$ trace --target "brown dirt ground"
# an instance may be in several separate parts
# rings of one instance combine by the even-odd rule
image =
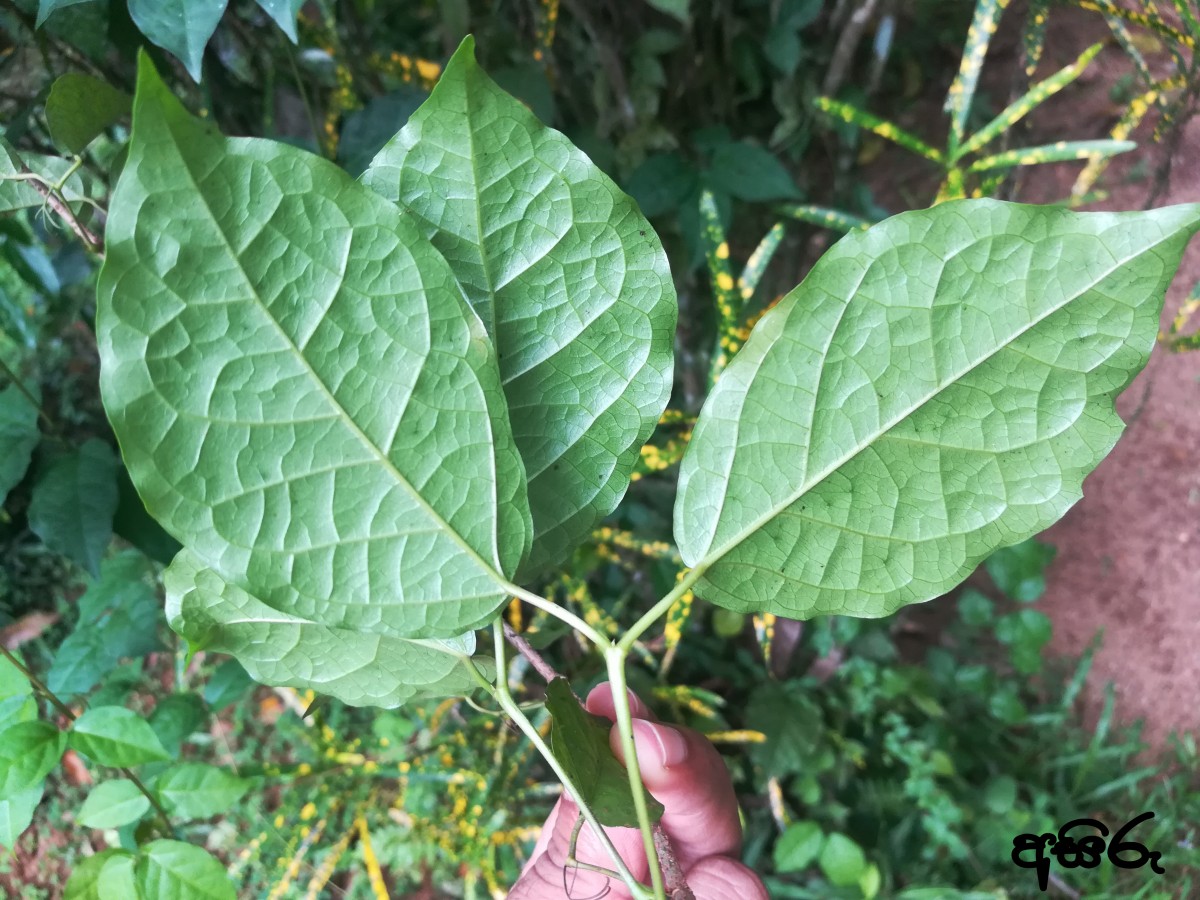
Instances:
[[[1106,682],[1115,683],[1119,720],[1146,719],[1145,738],[1157,745],[1173,730],[1200,730],[1200,352],[1173,354],[1158,347],[1146,369],[1116,403],[1128,427],[1116,449],[1084,483],[1084,498],[1046,536],[1058,549],[1041,606],[1055,623],[1052,651],[1079,655],[1100,627],[1105,635],[1091,674],[1088,707],[1094,716]],[[1130,66],[1119,49],[1108,46],[1079,83],[1057,96],[1034,123],[1032,130],[1077,138],[1103,137],[1119,112],[1108,90]],[[1095,16],[1063,16],[1052,23],[1041,73],[1057,70],[1107,33]],[[1200,120],[1194,120],[1183,133],[1167,190],[1157,205],[1200,201]],[[1149,131],[1134,136],[1143,147],[1112,168],[1111,196],[1091,209],[1138,209],[1145,203],[1149,186],[1148,180],[1118,182],[1144,159],[1153,168],[1163,150],[1149,146]],[[1078,166],[1045,166],[1022,186],[1019,199],[1035,202],[1056,200],[1068,194]],[[1164,328],[1191,287],[1200,279],[1200,242],[1193,241],[1167,298]]]

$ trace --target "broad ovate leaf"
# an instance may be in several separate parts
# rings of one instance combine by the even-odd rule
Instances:
[[[236,900],[236,889],[223,864],[202,848],[193,844],[174,840],[160,839],[139,848],[135,871],[137,889],[141,897],[159,900]]]
[[[274,610],[204,567],[185,549],[164,573],[168,622],[195,647],[234,655],[254,679],[267,685],[309,688],[356,706],[396,707],[408,701],[431,697],[456,696],[471,692],[477,684],[466,667],[476,645],[473,632],[448,640],[413,640],[330,626]]]
[[[696,593],[728,608],[804,619],[821,613],[875,617],[939,595],[960,582],[994,549],[1024,540],[1050,525],[1082,496],[1082,480],[1111,449],[1123,428],[1112,401],[1146,362],[1155,339],[1163,295],[1200,220],[1200,205],[1181,206],[1143,213],[1086,213],[981,200],[954,202],[903,214],[843,239],[818,262],[804,281],[763,318],[705,403],[681,469],[674,533],[686,564],[702,570]]]
[[[189,635],[206,629],[213,648],[237,645],[243,638],[213,631],[214,622],[233,628],[248,608],[268,626],[306,624],[341,633],[450,638],[483,624],[503,604],[532,537],[523,468],[513,442],[493,348],[442,257],[393,206],[327,161],[281,142],[225,138],[186,113],[142,55],[129,158],[112,199],[98,293],[97,325],[102,396],[134,484],[151,514],[192,553],[186,575],[207,567],[229,587],[202,588],[190,602],[177,579],[174,625]],[[277,644],[269,651],[304,656],[306,647]]]
[[[543,125],[525,106],[497,86],[475,62],[473,40],[468,36],[451,59],[431,95],[375,159],[362,180],[404,209],[403,219],[410,220],[442,251],[496,346],[515,437],[526,468],[535,533],[533,550],[521,578],[564,560],[605,514],[613,510],[627,489],[633,464],[667,403],[672,381],[672,348],[677,309],[673,284],[662,245],[636,204],[563,135]]]

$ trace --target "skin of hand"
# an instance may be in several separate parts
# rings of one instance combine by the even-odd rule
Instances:
[[[760,878],[738,860],[742,835],[732,780],[717,750],[703,735],[689,729],[661,724],[635,694],[629,693],[635,744],[643,781],[648,791],[666,807],[661,822],[696,900],[770,900]],[[631,900],[627,888],[618,879],[564,865],[578,813],[577,805],[564,794],[551,812],[529,862],[509,895],[509,900],[586,900],[604,894],[605,900]],[[608,834],[634,875],[644,884],[649,884],[648,864],[639,830],[632,828],[606,828]],[[584,825],[577,841],[576,859],[612,870],[612,862],[589,825]],[[584,706],[593,714],[616,720],[611,686],[604,682],[591,691]],[[610,746],[618,759],[625,760],[616,726],[610,731]]]

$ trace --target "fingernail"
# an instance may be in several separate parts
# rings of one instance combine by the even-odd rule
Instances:
[[[666,768],[679,765],[686,761],[689,751],[688,742],[680,732],[669,726],[654,723],[644,720],[636,719],[631,723],[640,761],[651,754],[661,767]]]

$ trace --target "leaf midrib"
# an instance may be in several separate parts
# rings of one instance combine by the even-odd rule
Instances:
[[[171,136],[171,144],[217,234],[234,262],[240,275],[255,301],[282,339],[300,361],[331,406],[351,431],[379,460],[400,485],[414,498],[419,506],[472,558],[497,582],[497,591],[504,592],[509,582],[494,566],[489,563],[432,507],[375,442],[367,436],[333,394],[306,357],[268,308],[245,269],[241,257],[235,250],[209,203],[186,157],[179,150],[178,140],[167,116],[163,114],[163,122]],[[236,147],[237,139],[218,138],[215,143]],[[344,268],[338,287],[339,293],[345,281]],[[231,156],[239,155],[232,151]]]
[[[965,368],[927,394],[877,431],[868,439],[841,456],[790,495],[787,500],[752,521],[717,550],[710,549],[697,563],[694,569],[702,571],[709,568],[843,466],[870,447],[877,440],[925,406],[932,399],[949,387],[955,384],[1050,317],[1064,309],[1129,262],[1177,236],[1179,228],[1166,233],[1152,243],[1143,246],[1133,255],[1120,259],[1084,288],[1032,321]],[[822,359],[821,375],[823,374],[826,360],[841,321],[840,316]],[[721,506],[723,511],[728,495],[728,479],[726,479]],[[846,302],[846,307],[854,300],[852,295]],[[818,398],[814,396],[814,413]],[[810,421],[809,432],[811,436],[812,425]],[[714,517],[719,520],[719,510]]]

